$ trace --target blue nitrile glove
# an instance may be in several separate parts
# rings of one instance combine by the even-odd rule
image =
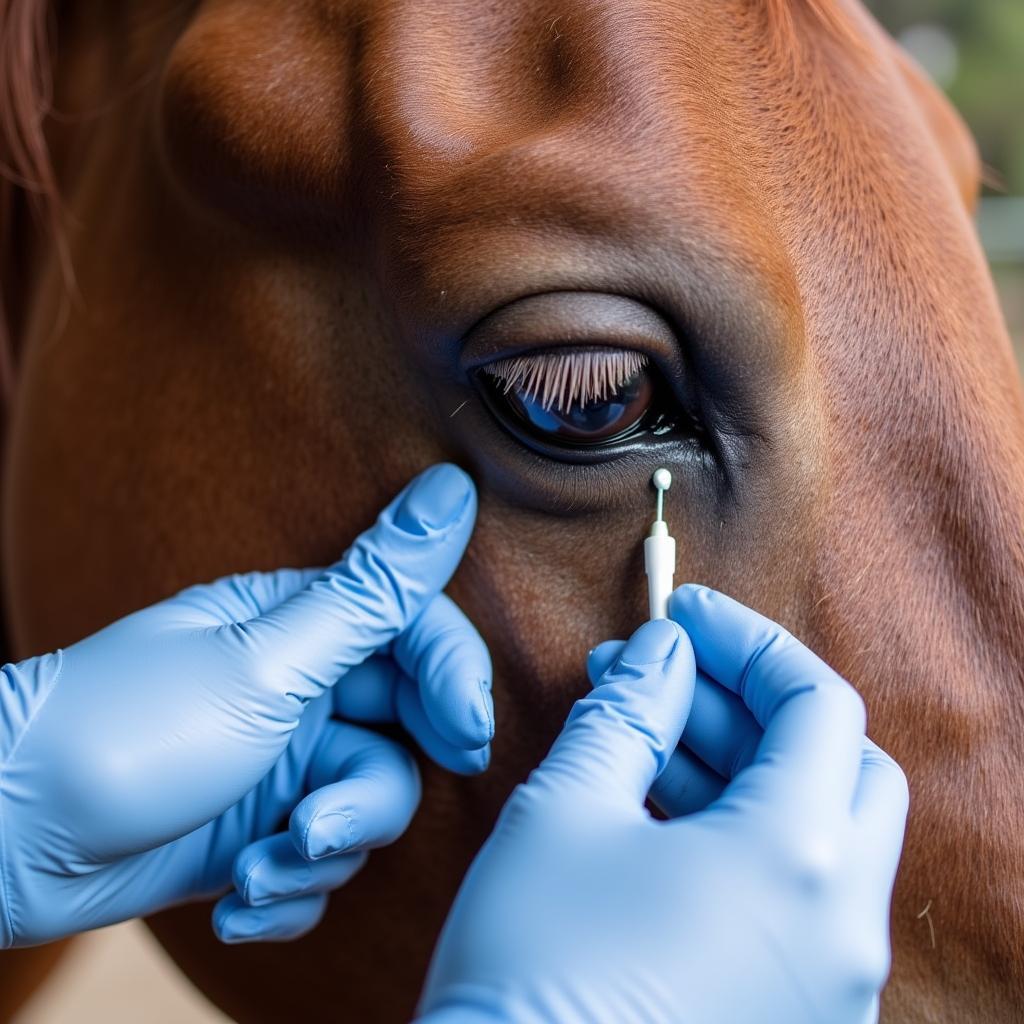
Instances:
[[[420,1008],[428,1022],[685,1022],[689,1024],[863,1024],[874,1019],[889,960],[888,910],[907,808],[906,782],[895,763],[864,737],[864,704],[850,686],[780,627],[717,592],[684,586],[672,598],[670,619],[644,624],[628,643],[592,652],[596,689],[577,703],[547,759],[510,798],[493,832],[467,874],[435,951]],[[689,815],[662,823],[645,812],[643,799],[675,749],[693,701],[705,704],[690,736],[691,748],[728,775],[750,734],[723,729],[720,696],[741,703],[764,731],[747,766],[706,806],[688,798],[689,762],[679,762],[664,795],[687,807]],[[694,655],[704,678],[695,697]]]
[[[457,771],[478,771],[487,766],[492,728],[489,657],[481,639],[456,606],[440,593],[458,564],[472,529],[477,499],[470,479],[454,466],[442,465],[425,472],[399,495],[331,569],[235,576],[194,588],[121,620],[64,651],[5,667],[0,675],[0,947],[37,943],[224,891],[233,880],[237,888],[214,908],[214,927],[225,941],[292,938],[312,928],[324,911],[328,891],[344,883],[363,865],[367,850],[394,841],[407,826],[420,798],[419,778],[413,758],[397,743],[338,718],[401,720],[430,755]]]

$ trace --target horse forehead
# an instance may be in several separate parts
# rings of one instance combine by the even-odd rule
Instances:
[[[751,250],[751,238],[767,238],[762,167],[753,158],[768,110],[776,115],[793,97],[794,64],[770,59],[768,0],[651,0],[643,5],[616,0],[531,0],[513,5],[475,0],[349,2],[326,0],[254,6],[242,0],[220,0],[201,6],[175,50],[164,86],[166,122],[180,137],[170,148],[193,152],[203,175],[210,175],[210,153],[226,156],[216,164],[248,178],[361,200],[364,192],[344,187],[355,179],[387,203],[414,246],[443,227],[488,210],[549,225],[559,216],[644,240],[683,229],[722,240],[722,250]]]
[[[711,4],[696,0],[681,4],[626,4],[604,0],[561,0],[500,10],[489,4],[468,5],[461,0],[449,0],[447,18],[417,3],[384,7],[366,41],[367,93],[383,125],[404,131],[414,145],[443,155],[464,156],[496,142],[511,131],[540,130],[554,121],[594,120],[599,124],[629,127],[634,136],[644,137],[671,110],[676,117],[688,109],[695,116],[712,105],[723,81],[739,78],[733,73],[749,47],[737,31],[738,20],[734,4]]]
[[[702,244],[705,256],[728,261],[741,257],[771,277],[787,277],[789,269],[764,199],[764,168],[751,154],[766,142],[761,134],[767,110],[777,111],[793,98],[794,63],[773,60],[766,34],[768,4],[723,0],[681,0],[635,4],[602,0],[562,0],[514,6],[448,0],[441,14],[434,5],[395,3],[381,5],[366,23],[355,80],[361,96],[360,117],[374,144],[391,219],[388,234],[429,272],[438,267],[435,253],[486,244],[487,226],[540,231],[530,238],[535,258],[554,227],[586,232],[591,239],[670,253],[680,244]]]
[[[832,61],[847,62],[849,54],[833,44],[809,61],[791,59],[773,28],[771,0],[655,0],[641,5],[614,0],[561,0],[505,5],[446,0],[443,8],[409,2],[382,4],[365,24],[352,73],[363,122],[398,175],[408,168],[421,182],[497,152],[510,153],[532,146],[558,156],[561,169],[584,166],[590,175],[600,165],[610,175],[620,166],[636,180],[698,187],[701,169],[714,174],[720,188],[738,166],[753,171],[749,148],[770,124],[784,122],[802,132],[813,131],[813,107],[806,102]]]
[[[170,152],[192,153],[200,177],[226,172],[234,203],[242,180],[261,198],[290,190],[330,217],[340,204],[375,218],[376,236],[418,299],[464,292],[482,303],[480,267],[493,266],[496,247],[504,247],[530,287],[549,249],[551,265],[565,266],[567,234],[658,257],[668,273],[685,262],[725,263],[756,283],[750,290],[791,307],[806,306],[821,259],[833,238],[859,230],[858,247],[879,248],[879,226],[845,210],[870,193],[863,180],[880,175],[871,154],[885,152],[909,111],[896,89],[888,102],[872,104],[886,79],[852,73],[856,58],[810,20],[797,25],[807,59],[784,59],[769,14],[782,0],[529,0],[513,5],[477,0],[280,1],[256,8],[244,0],[218,0],[199,7],[165,78],[167,122],[182,128]],[[843,151],[842,174],[828,154]],[[829,93],[830,103],[815,105],[817,92]]]
[[[207,109],[221,105],[237,134],[254,136],[262,148],[286,147],[301,134],[308,149],[352,149],[361,133],[375,138],[395,169],[414,164],[417,173],[443,169],[530,136],[573,133],[580,161],[601,153],[606,161],[634,156],[645,159],[648,172],[683,174],[687,168],[671,158],[740,151],[745,128],[775,116],[798,97],[794,73],[809,66],[779,58],[771,13],[780,0],[655,0],[641,5],[615,0],[534,0],[512,5],[465,0],[441,0],[427,5],[410,0],[315,0],[254,6],[242,0],[220,0],[201,7],[187,33],[186,62]]]

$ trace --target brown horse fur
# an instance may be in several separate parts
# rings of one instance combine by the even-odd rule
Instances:
[[[498,732],[490,772],[468,781],[426,767],[424,805],[411,831],[334,899],[326,923],[296,946],[218,947],[203,906],[161,915],[152,925],[173,956],[210,996],[243,1022],[329,1014],[360,1022],[400,1020],[410,1013],[434,936],[463,870],[513,784],[541,757],[583,681],[583,654],[597,640],[629,631],[643,614],[638,547],[650,509],[646,482],[656,464],[671,466],[679,576],[720,587],[786,624],[853,681],[868,702],[871,734],[907,768],[914,805],[893,909],[894,967],[883,1010],[887,1022],[1008,1022],[1024,1003],[1024,853],[1021,842],[1024,616],[1024,462],[1021,388],[969,211],[977,188],[977,156],[957,117],[854,0],[520,0],[266,0],[62,4],[51,117],[42,149],[32,110],[46,79],[3,52],[7,85],[23,74],[1,122],[22,136],[21,178],[41,182],[52,159],[76,286],[70,293],[56,248],[23,217],[5,219],[9,325],[21,351],[5,474],[3,573],[16,652],[50,650],[193,581],[240,569],[323,562],[339,553],[411,473],[443,457],[462,462],[481,485],[480,525],[451,591],[479,625],[495,655]],[[648,341],[632,339],[696,405],[714,447],[702,461],[669,440],[650,439],[622,457],[576,465],[532,454],[494,422],[460,359],[495,342],[488,315],[514,319],[518,349],[580,341],[615,344],[614,304],[603,292],[661,324]],[[3,24],[44,24],[44,4],[8,1]]]

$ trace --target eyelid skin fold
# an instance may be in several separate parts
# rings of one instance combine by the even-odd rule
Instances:
[[[527,352],[552,351],[562,348],[605,348],[642,353],[665,367],[682,364],[681,344],[666,320],[651,308],[625,296],[594,292],[551,292],[519,298],[495,310],[474,325],[465,335],[460,360],[462,368],[470,373],[496,361]]]

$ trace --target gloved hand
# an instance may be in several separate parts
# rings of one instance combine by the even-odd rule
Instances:
[[[402,746],[340,718],[401,720],[434,760],[462,772],[486,768],[493,729],[488,652],[478,634],[442,590],[456,567],[472,530],[477,499],[469,477],[451,465],[429,469],[405,489],[332,569],[231,576],[131,615],[65,650],[5,667],[0,678],[0,947],[37,943],[224,891],[233,879],[237,889],[214,908],[214,926],[224,941],[297,937],[320,920],[329,890],[343,884],[362,866],[368,849],[391,842],[404,831],[420,800],[416,763]]]
[[[577,703],[545,762],[514,793],[464,880],[436,949],[420,1006],[425,1021],[610,1022],[628,1021],[749,1024],[863,1024],[877,1017],[877,1000],[889,963],[888,909],[907,808],[906,782],[895,763],[865,738],[863,703],[851,687],[779,626],[720,594],[689,585],[676,591],[669,606],[672,619],[645,623],[626,645],[597,648],[590,657],[597,688]],[[690,812],[665,823],[646,814],[643,798],[673,755],[674,776],[662,784],[662,798]],[[762,732],[750,752],[751,729],[729,727],[740,710]],[[749,761],[717,794],[710,769],[732,776],[732,764]],[[688,752],[672,755],[693,702]],[[691,781],[703,796],[691,799]]]

